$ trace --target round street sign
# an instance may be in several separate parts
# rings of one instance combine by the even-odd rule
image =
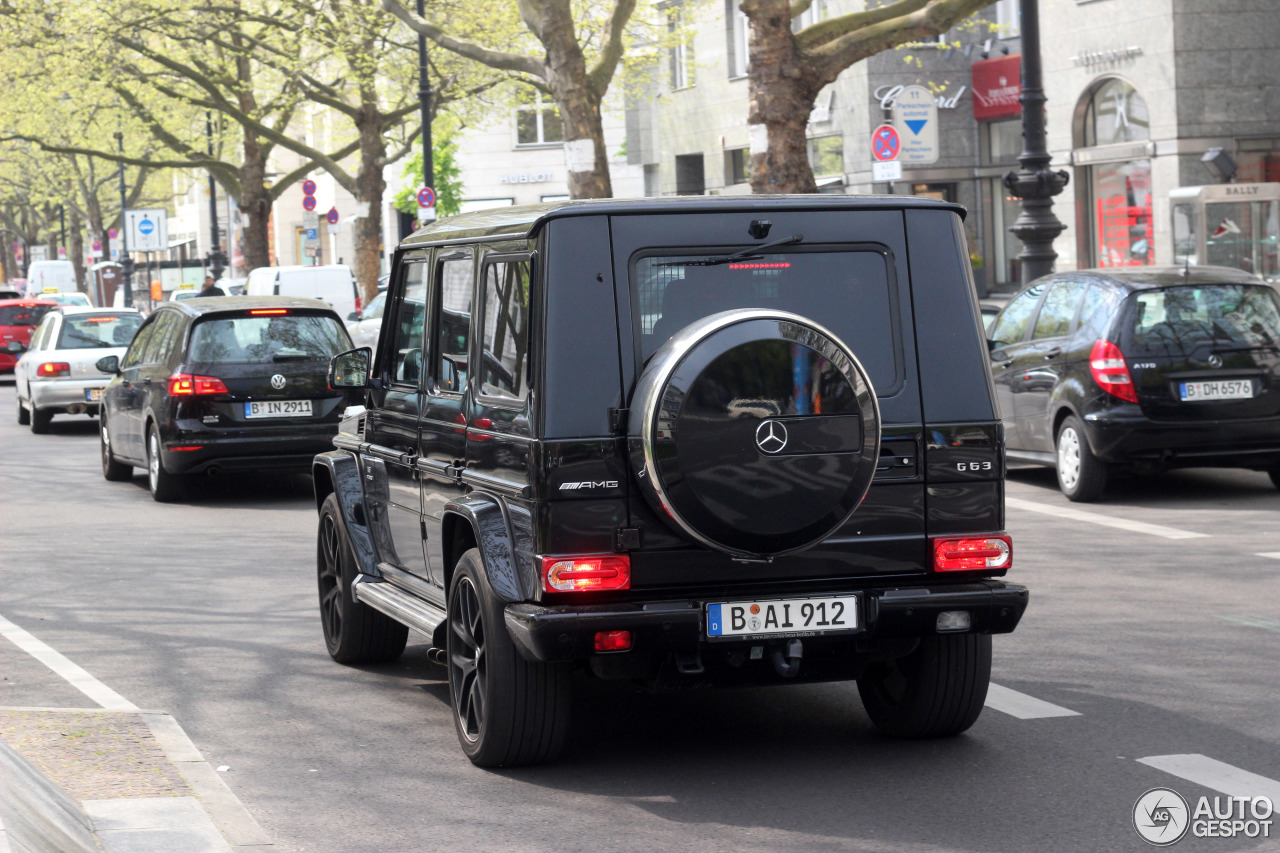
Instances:
[[[313,196],[317,187],[316,183],[312,180],[308,179],[303,182],[302,187],[305,196]]]
[[[430,208],[435,206],[435,194],[433,189],[429,187],[424,187],[418,190],[417,197],[419,208]]]
[[[110,228],[107,235],[109,239],[113,240],[117,239],[118,235],[117,229],[113,228]]]
[[[313,211],[316,207],[316,198],[312,195],[306,195],[303,200],[303,206],[306,211]]]
[[[144,218],[139,220],[137,226],[138,232],[144,235],[149,235],[154,232],[156,225],[150,218]]]
[[[330,209],[326,215],[327,222],[330,224],[337,224],[339,220],[339,215],[335,207]]]
[[[872,138],[872,151],[874,159],[878,161],[891,161],[897,158],[901,148],[901,143],[898,131],[892,125],[882,124],[873,131]]]

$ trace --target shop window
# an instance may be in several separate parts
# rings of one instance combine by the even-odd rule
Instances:
[[[814,175],[823,175],[844,174],[843,135],[831,135],[808,140],[808,157]]]
[[[676,191],[678,195],[702,195],[705,191],[704,156],[700,154],[676,155],[676,173],[677,187]]]
[[[980,124],[982,139],[982,155],[983,165],[1000,165],[1016,163],[1022,150],[1022,125],[1021,118],[1005,121],[984,122]]]
[[[522,97],[516,112],[517,138],[517,145],[537,145],[562,143],[564,138],[562,121],[557,107],[551,99],[536,90],[528,90]]]
[[[1132,85],[1120,78],[1103,78],[1086,97],[1081,125],[1083,139],[1076,140],[1084,147],[1088,147],[1146,140],[1150,138],[1148,109],[1145,101]]]
[[[749,48],[749,21],[739,8],[739,0],[725,0],[728,77],[735,78],[746,76],[748,70]]]
[[[749,172],[750,154],[748,149],[742,148],[724,151],[725,179],[725,185],[742,184],[749,182]]]
[[[996,23],[999,38],[1004,39],[1020,37],[1020,17],[1019,0],[997,0],[995,5]]]
[[[1101,164],[1089,168],[1089,191],[1092,201],[1090,212],[1093,217],[1096,265],[1100,267],[1150,266],[1154,261],[1153,240],[1151,167],[1148,159],[1142,159],[1119,163]]]
[[[953,183],[939,183],[935,184],[925,183],[916,183],[911,185],[911,191],[913,196],[948,202],[956,202],[957,186]]]

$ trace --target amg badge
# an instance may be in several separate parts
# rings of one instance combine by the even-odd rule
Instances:
[[[619,481],[583,481],[579,482],[570,482],[562,484],[558,490],[577,490],[588,489],[609,488],[611,489],[619,487]]]

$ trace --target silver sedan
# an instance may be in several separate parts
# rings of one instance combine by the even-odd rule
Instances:
[[[138,311],[131,309],[102,309],[65,306],[48,312],[32,336],[30,345],[14,367],[19,424],[29,425],[34,433],[45,433],[55,413],[97,415],[102,389],[112,377],[96,368],[96,363],[105,356],[115,355],[121,358],[144,318]]]

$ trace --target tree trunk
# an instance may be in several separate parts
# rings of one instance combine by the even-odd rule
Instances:
[[[593,90],[588,75],[585,59],[577,39],[568,3],[562,5],[563,14],[549,14],[540,37],[547,50],[548,82],[560,112],[564,130],[564,149],[570,196],[576,198],[612,198],[611,180],[600,109],[602,95]]]
[[[749,110],[748,119],[751,141],[750,181],[753,193],[815,193],[817,189],[808,160],[806,129],[813,103],[821,84],[816,73],[804,60],[792,34],[789,0],[745,0],[740,7],[750,20]]]
[[[355,245],[354,272],[365,305],[377,296],[377,281],[381,271],[382,205],[386,187],[382,172],[386,156],[386,143],[381,133],[376,98],[371,94],[365,101],[366,106],[358,126],[360,138],[360,167],[355,180],[355,199],[369,206],[366,215],[355,219]]]
[[[71,212],[69,224],[69,238],[68,255],[74,266],[78,290],[85,291],[86,285],[85,249],[82,218],[78,210],[73,208]]]
[[[244,162],[239,171],[241,191],[236,201],[241,212],[248,215],[248,224],[244,227],[242,249],[245,261],[245,272],[270,265],[269,222],[272,205],[272,196],[265,184],[267,163],[263,147],[258,139],[249,130],[244,131]]]
[[[18,277],[16,259],[12,247],[13,238],[8,235],[0,235],[0,267],[3,271],[0,275],[0,282],[7,282],[11,279]]]

